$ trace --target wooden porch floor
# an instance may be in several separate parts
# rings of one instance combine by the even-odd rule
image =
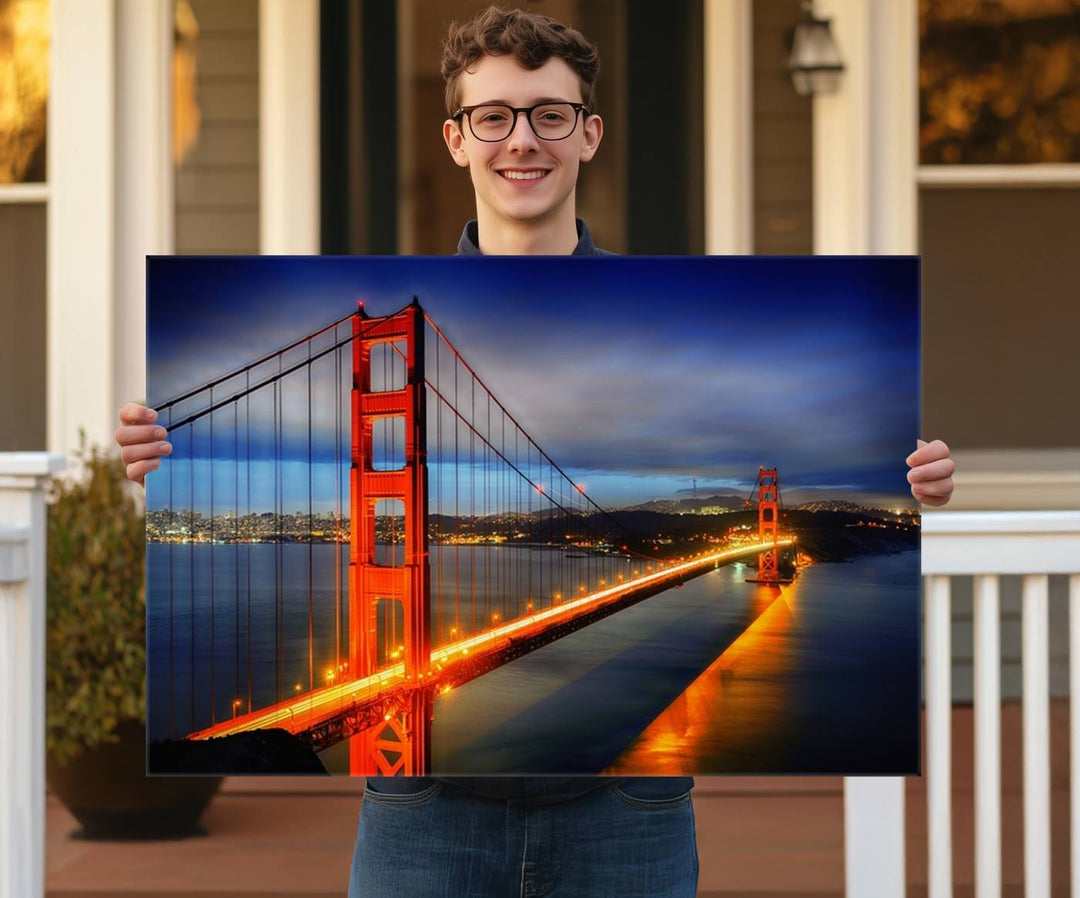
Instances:
[[[51,795],[47,797],[46,884],[48,898],[219,898],[243,896],[326,898],[344,896],[362,785],[341,779],[319,782],[272,778],[230,780],[203,817],[207,837],[168,843],[87,843],[68,838],[75,821]],[[817,898],[843,894],[843,780],[833,777],[699,778],[695,794],[702,897]],[[954,895],[959,898],[974,894],[973,718],[971,708],[955,708],[953,714]],[[1003,894],[1022,896],[1022,795],[1020,705],[1012,702],[1002,705]],[[1054,897],[1068,895],[1068,702],[1055,700],[1051,705],[1052,871]],[[914,776],[906,781],[908,897],[926,896],[926,817],[925,780]]]

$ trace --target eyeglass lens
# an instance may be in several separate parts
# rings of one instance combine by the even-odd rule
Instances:
[[[529,112],[529,120],[535,134],[542,139],[555,140],[566,138],[573,132],[578,114],[570,103],[553,103],[533,107]],[[505,139],[513,130],[516,117],[510,107],[499,105],[489,105],[475,108],[469,116],[470,126],[478,140],[495,141]]]

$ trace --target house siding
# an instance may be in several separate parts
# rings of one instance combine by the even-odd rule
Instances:
[[[200,29],[195,43],[197,59],[197,97],[202,121],[197,142],[175,173],[175,250],[177,254],[259,253],[259,37],[257,0],[234,0],[225,4],[212,0],[190,0]]]

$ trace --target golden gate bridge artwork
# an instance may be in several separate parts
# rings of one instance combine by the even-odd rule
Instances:
[[[753,564],[751,581],[773,588],[792,581],[793,538],[782,529],[778,470],[767,466],[757,471],[757,525],[729,540],[704,541],[691,551],[671,548],[592,499],[586,484],[574,480],[497,398],[417,300],[389,315],[371,316],[361,304],[356,311],[268,355],[156,405],[177,452],[163,463],[158,489],[169,492],[165,507],[148,515],[148,537],[155,545],[153,607],[148,609],[155,646],[149,693],[152,713],[173,739],[203,740],[254,731],[284,729],[317,750],[349,741],[349,771],[355,775],[412,775],[432,773],[432,727],[435,699],[606,617],[732,562]]]

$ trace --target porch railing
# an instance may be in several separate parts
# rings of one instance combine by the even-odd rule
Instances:
[[[0,453],[0,898],[40,898],[44,888],[44,660],[45,573],[45,489],[50,475],[64,468],[63,456],[40,453]]]
[[[1080,804],[1080,511],[962,512],[931,512],[923,515],[922,567],[925,578],[926,769],[928,808],[929,898],[952,896],[951,777],[950,595],[953,576],[974,575],[975,858],[975,898],[1001,898],[1000,664],[1000,578],[1009,574],[1022,577],[1022,689],[1024,894],[1029,898],[1051,898],[1050,853],[1049,627],[1048,622],[1049,575],[1069,575],[1070,753],[1071,870],[1073,898],[1080,894]]]

